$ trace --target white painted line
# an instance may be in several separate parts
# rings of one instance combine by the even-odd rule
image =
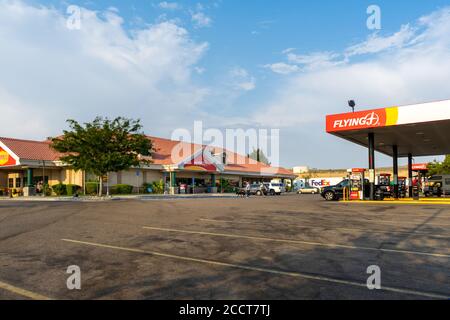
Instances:
[[[357,246],[325,243],[314,242],[295,240],[270,238],[266,237],[250,236],[229,234],[217,233],[194,231],[190,231],[174,229],[151,227],[145,226],[144,229],[151,230],[169,232],[179,233],[194,234],[211,236],[220,237],[237,238],[253,240],[267,241],[284,243],[299,244],[315,246],[350,249],[357,250],[380,251],[382,252],[397,253],[426,256],[430,256],[442,258],[450,258],[449,254],[432,253],[403,250],[389,249]]]
[[[97,243],[80,241],[68,239],[61,239],[65,242],[89,246],[137,253],[186,261],[231,268],[267,273],[298,278],[313,280],[358,287],[367,289],[367,284],[354,281],[343,280],[334,278],[316,275],[312,275],[296,272],[289,272],[272,269],[235,264],[210,260],[193,258],[182,256],[162,253],[137,249],[115,246]],[[390,287],[382,287],[381,291],[385,291],[397,293],[414,295],[434,299],[448,299],[449,297],[444,295],[413,290]]]
[[[356,228],[345,228],[329,226],[317,226],[302,224],[294,227],[301,229],[329,229],[333,230],[356,231],[361,231],[373,233],[388,234],[394,234],[417,235],[421,235],[428,236],[436,238],[443,238],[448,239],[450,236],[429,233],[419,232],[390,231],[385,231],[368,229]],[[236,221],[226,220],[204,219],[203,218],[198,220],[201,221],[206,222],[221,223],[240,224],[268,226],[268,223],[258,222],[253,222],[234,220]]]
[[[0,281],[0,289],[2,289],[27,298],[35,300],[51,300],[51,299],[45,296],[17,287],[11,285]]]

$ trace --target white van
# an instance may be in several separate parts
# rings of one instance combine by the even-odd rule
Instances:
[[[435,175],[428,179],[427,183],[427,187],[425,189],[425,193],[427,196],[440,195],[439,192],[443,195],[450,195],[450,175]]]

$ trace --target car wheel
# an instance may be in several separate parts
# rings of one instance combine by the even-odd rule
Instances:
[[[302,191],[300,190],[299,189],[298,194],[302,194]]]
[[[275,196],[275,194],[276,194],[274,190],[271,190],[270,193],[271,196]]]
[[[328,201],[333,201],[335,200],[335,196],[333,192],[329,191],[324,194],[324,198]]]
[[[259,196],[263,195],[262,194],[262,192],[261,191],[257,191],[256,195]]]

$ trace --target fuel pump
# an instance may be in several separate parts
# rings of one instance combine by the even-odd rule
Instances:
[[[364,200],[365,198],[365,169],[357,168],[353,168],[355,169],[349,169],[348,172],[349,185],[348,196],[349,200]]]
[[[407,177],[399,177],[398,180],[399,194],[399,198],[406,198],[407,190]]]
[[[382,173],[378,175],[377,175],[375,184],[378,191],[378,192],[382,193],[384,198],[390,198],[391,196],[391,192],[393,189],[393,187],[391,187],[391,174],[386,173]]]

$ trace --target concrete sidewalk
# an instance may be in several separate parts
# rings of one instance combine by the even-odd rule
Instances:
[[[70,197],[67,196],[63,197],[43,197],[39,196],[11,198],[7,197],[0,197],[0,201],[22,201],[45,202],[86,202],[101,201],[124,200],[170,200],[193,199],[214,199],[233,198],[237,198],[237,194],[199,194],[191,195],[193,194],[185,195],[150,195],[121,195],[106,197],[107,196],[101,197],[90,196]]]

